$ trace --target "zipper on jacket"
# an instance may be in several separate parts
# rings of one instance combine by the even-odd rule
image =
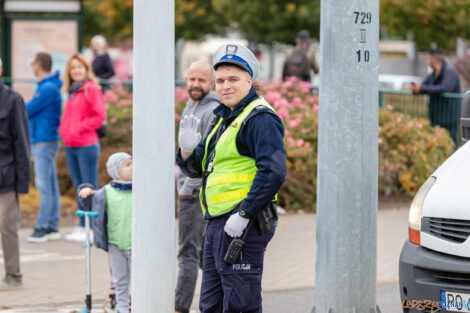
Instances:
[[[213,169],[213,161],[215,157],[215,148],[214,150],[211,154],[210,160],[207,166],[207,170],[205,170],[203,174],[202,193],[202,199],[203,205],[206,210],[206,215],[208,212],[207,202],[206,195],[206,189],[207,179]]]

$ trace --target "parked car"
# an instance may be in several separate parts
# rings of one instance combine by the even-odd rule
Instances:
[[[385,74],[380,74],[379,77],[379,87],[381,88],[392,89],[402,90],[400,89],[406,89],[409,84],[416,83],[422,84],[423,78],[416,76],[403,75]]]
[[[439,310],[453,312],[470,312],[470,143],[467,142],[452,155],[429,177],[416,194],[410,207],[409,220],[409,237],[402,249],[399,262],[399,283],[403,312],[407,313],[422,312],[435,312]],[[462,117],[461,122],[464,140],[470,140],[470,91],[465,94],[462,105]]]

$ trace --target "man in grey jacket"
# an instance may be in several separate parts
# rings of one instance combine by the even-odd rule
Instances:
[[[202,250],[203,236],[205,228],[199,198],[199,192],[202,182],[200,178],[189,178],[180,170],[178,170],[178,181],[177,185],[178,193],[178,217],[179,239],[178,262],[179,270],[175,296],[175,312],[184,313],[188,313],[192,302],[198,273],[198,267]],[[182,120],[192,115],[196,116],[201,121],[198,125],[198,130],[201,134],[206,135],[214,118],[213,111],[220,103],[215,92],[211,92],[213,85],[213,72],[211,64],[201,61],[195,61],[189,68],[186,77],[186,86],[190,97],[182,114]]]

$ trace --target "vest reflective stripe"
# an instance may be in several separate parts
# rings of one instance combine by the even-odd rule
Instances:
[[[236,203],[238,203],[246,197],[251,187],[250,185],[250,187],[237,190],[214,195],[208,198],[207,201],[209,207],[225,203],[236,201]]]
[[[215,177],[211,177],[210,175],[206,186],[209,187],[216,185],[231,183],[252,183],[255,177],[255,174],[251,174],[243,173],[238,174],[232,173],[234,174],[226,174],[221,176]]]
[[[240,155],[236,146],[236,138],[243,122],[254,109],[259,106],[263,106],[275,112],[272,108],[262,97],[247,105],[220,137],[215,148],[215,155],[213,161],[213,170],[207,178],[204,192],[201,188],[200,198],[204,217],[207,211],[213,217],[225,214],[231,210],[247,196],[257,172],[257,168],[254,159]],[[202,164],[202,168],[206,170],[206,162],[209,162],[207,153],[210,141],[216,133],[222,122],[221,118],[206,139],[205,153]],[[203,196],[205,192],[207,207],[205,206]]]

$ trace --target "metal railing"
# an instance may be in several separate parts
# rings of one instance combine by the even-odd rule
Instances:
[[[447,129],[457,146],[461,146],[461,129],[460,124],[461,106],[463,94],[457,93],[443,93],[431,95],[414,95],[410,90],[402,90],[380,89],[379,94],[379,106],[387,108],[388,106],[396,112],[400,112],[416,118],[425,118],[430,120],[432,126],[440,126]]]
[[[431,100],[433,106],[437,106],[437,109],[443,109],[440,115],[436,116],[436,121],[440,122],[444,122],[444,120],[454,120],[460,118],[460,106],[463,95],[459,93],[442,93],[438,95],[431,96],[425,95],[414,95],[410,90],[379,89],[379,107],[386,107],[386,105],[391,105],[394,111],[405,113],[413,117],[430,118],[429,104]]]
[[[379,106],[383,108],[389,108],[396,112],[403,113],[416,118],[425,118],[430,120],[433,126],[438,125],[445,127],[451,124],[453,124],[459,127],[461,110],[461,105],[463,94],[457,93],[443,93],[429,96],[429,95],[420,94],[416,95],[410,90],[398,90],[381,88],[379,91]],[[312,94],[318,94],[319,90],[318,86],[312,86]]]
[[[428,95],[414,95],[410,90],[379,89],[379,106],[383,108],[389,106],[393,107],[394,111],[403,113],[409,115],[413,117],[419,117],[424,118],[428,117]]]

